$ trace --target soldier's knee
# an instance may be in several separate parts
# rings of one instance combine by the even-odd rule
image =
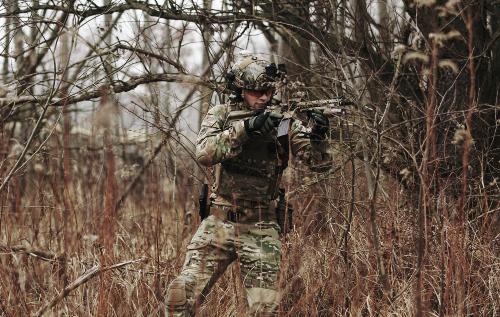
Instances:
[[[247,298],[250,312],[250,316],[255,317],[265,317],[276,316],[276,308],[279,302],[279,294],[276,290],[261,288],[247,288]]]
[[[166,302],[167,307],[171,308],[184,307],[187,303],[186,281],[182,277],[178,277],[172,281],[169,286],[167,292],[166,298]]]

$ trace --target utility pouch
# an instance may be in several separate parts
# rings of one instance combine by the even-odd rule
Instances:
[[[293,206],[289,203],[287,204],[285,196],[285,190],[282,188],[280,188],[278,194],[278,200],[276,210],[276,215],[278,224],[280,228],[281,234],[286,234],[292,230],[293,226],[292,222]]]
[[[208,184],[202,184],[201,188],[200,189],[199,197],[198,202],[199,200],[199,213],[201,220],[203,220],[209,216],[210,212],[210,207],[208,203]]]

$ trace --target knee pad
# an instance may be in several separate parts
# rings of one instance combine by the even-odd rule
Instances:
[[[180,277],[178,277],[172,281],[169,286],[167,292],[166,301],[166,305],[169,306],[182,306],[186,304],[187,303],[186,284],[184,280]]]
[[[247,299],[249,307],[250,313],[249,315],[253,317],[266,317],[277,316],[276,308],[278,304],[280,299],[279,294],[276,290],[263,288],[246,288],[247,295]]]

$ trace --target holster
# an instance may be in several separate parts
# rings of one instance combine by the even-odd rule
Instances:
[[[291,231],[293,227],[292,218],[293,210],[293,206],[289,203],[287,203],[285,196],[285,191],[283,188],[279,188],[278,194],[278,198],[276,210],[276,214],[277,222],[280,228],[282,234],[286,234]]]
[[[209,216],[210,212],[210,208],[208,194],[209,193],[208,188],[208,184],[202,184],[201,189],[200,187],[199,200],[198,198],[199,204],[199,213],[201,220],[203,220]]]

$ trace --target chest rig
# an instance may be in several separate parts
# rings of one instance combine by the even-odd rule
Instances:
[[[278,196],[278,188],[283,171],[287,167],[288,159],[288,135],[277,138],[275,132],[268,135],[251,138],[244,143],[240,154],[233,158],[225,160],[216,167],[216,181],[214,184],[213,191],[217,196],[230,203],[238,205],[245,204],[249,202],[255,202],[266,204]],[[223,129],[227,128],[236,120],[226,120]]]

